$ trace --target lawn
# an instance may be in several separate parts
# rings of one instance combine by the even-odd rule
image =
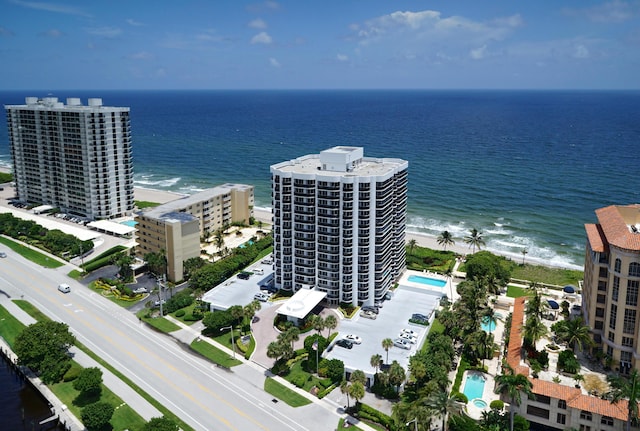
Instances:
[[[507,288],[507,296],[512,298],[516,298],[524,296],[531,296],[532,292],[527,288],[512,285],[508,285]]]
[[[297,361],[291,366],[290,371],[284,378],[289,382],[297,386],[295,382],[300,382],[304,381],[304,385],[300,388],[308,392],[312,389],[311,388],[315,386],[321,389],[323,388],[320,384],[320,379],[302,369],[302,361]]]
[[[49,257],[38,251],[3,237],[0,237],[0,243],[4,244],[20,255],[29,260],[46,268],[57,268],[63,266],[63,264],[57,260]]]
[[[207,342],[202,340],[196,339],[190,345],[192,349],[211,361],[223,367],[229,368],[243,363],[239,360],[234,358],[227,353]],[[242,356],[242,353],[236,351],[236,355]]]
[[[455,253],[450,251],[435,250],[415,245],[412,249],[408,246],[407,247],[406,260],[408,269],[421,271],[424,270],[429,270],[441,273],[445,273],[448,269],[452,269],[455,262]]]
[[[572,270],[559,268],[555,268],[529,264],[521,265],[512,263],[511,268],[511,277],[520,280],[526,280],[560,286],[571,284],[572,285],[578,286],[578,282],[584,278],[583,271]]]
[[[163,317],[147,317],[149,309],[143,309],[137,313],[137,316],[143,321],[158,330],[162,332],[167,333],[173,332],[181,329],[181,327],[174,323],[168,320]]]
[[[137,201],[136,199],[135,204],[141,211],[143,209],[156,207],[160,205],[159,203],[147,201]]]
[[[433,331],[434,334],[439,333],[443,333],[445,329],[444,325],[436,318],[435,318],[432,323],[428,332],[430,335]],[[429,343],[428,342],[428,337],[427,337],[421,349],[422,352],[426,352],[428,348]]]
[[[183,323],[190,326],[197,322],[198,321],[190,320],[185,320],[185,317],[190,316],[192,315],[193,311],[198,304],[195,301],[194,303],[186,307],[181,309],[185,312],[182,316],[178,317],[176,313],[181,310],[177,310],[174,312],[169,314],[175,319],[179,320]]]
[[[8,312],[5,308],[0,305],[0,334],[7,342],[9,346],[13,347],[16,336],[26,327],[21,322]]]
[[[264,390],[268,393],[283,401],[292,407],[298,407],[306,405],[311,403],[311,401],[305,397],[288,388],[275,380],[271,378],[266,378],[264,385]]]
[[[43,313],[29,302],[24,300],[14,300],[13,302],[20,308],[32,317],[39,322],[51,320]]]

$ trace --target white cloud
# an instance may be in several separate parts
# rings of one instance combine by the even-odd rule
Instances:
[[[127,56],[127,58],[134,60],[149,60],[154,58],[154,55],[148,52],[142,51],[141,52],[133,53]]]
[[[270,59],[269,57],[269,62],[272,67],[280,68],[281,66],[277,59],[276,59],[272,57]]]
[[[14,4],[31,9],[71,15],[76,15],[86,17],[93,17],[89,14],[80,9],[68,6],[51,3],[39,2],[33,2],[18,0],[9,0]]]
[[[265,44],[267,45],[272,43],[272,39],[271,37],[268,33],[264,32],[261,32],[251,38],[251,44]]]
[[[476,49],[471,50],[470,53],[470,57],[475,60],[479,60],[485,57],[487,50],[487,45],[484,45]]]
[[[116,27],[104,26],[106,27],[92,28],[87,29],[87,32],[93,35],[99,36],[107,38],[114,38],[122,34],[122,30]]]
[[[126,19],[126,21],[129,25],[134,26],[144,26],[144,24],[140,22],[130,18],[128,19]]]
[[[61,31],[57,29],[51,29],[41,33],[41,35],[50,38],[58,38],[64,35],[65,34]]]
[[[267,27],[267,23],[263,20],[259,18],[253,20],[247,25],[251,28],[260,29],[266,29]]]
[[[573,55],[574,59],[575,58],[583,59],[591,57],[588,49],[585,45],[581,44],[580,44],[575,47],[575,49]]]
[[[349,60],[349,57],[346,55],[338,53],[336,57],[338,61],[343,62],[345,62]]]

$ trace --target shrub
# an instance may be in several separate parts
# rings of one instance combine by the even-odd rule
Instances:
[[[501,400],[492,400],[490,404],[490,408],[496,410],[502,410],[504,407],[504,402]]]
[[[203,314],[197,314],[197,316],[194,312],[193,314],[189,314],[184,316],[183,319],[185,321],[198,321],[202,319],[203,318]]]
[[[457,401],[465,404],[468,403],[468,398],[465,394],[460,392],[457,392],[453,394],[452,397],[453,398]]]
[[[394,429],[395,424],[393,419],[389,416],[365,404],[360,403],[358,412],[358,416],[362,419],[366,419],[372,421],[381,425],[387,429]]]
[[[79,376],[82,371],[82,368],[74,365],[66,372],[63,378],[64,383],[65,382],[69,382],[74,380]]]
[[[181,317],[185,316],[186,312],[184,309],[181,309],[175,312],[175,317]]]
[[[558,358],[558,368],[570,374],[574,374],[578,372],[580,368],[580,365],[576,358],[574,354],[571,350],[565,350],[560,352]]]
[[[325,396],[334,390],[337,386],[337,384],[333,384],[318,392],[317,397],[320,399],[324,398]]]

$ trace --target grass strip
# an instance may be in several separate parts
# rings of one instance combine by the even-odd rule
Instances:
[[[136,315],[143,321],[159,331],[164,333],[168,333],[176,331],[182,329],[182,328],[173,322],[168,320],[163,317],[147,317],[148,309],[140,310]]]
[[[9,311],[0,305],[0,334],[6,341],[13,350],[13,348],[16,336],[25,328],[25,325],[8,312]]]
[[[195,351],[214,363],[226,368],[230,368],[242,364],[240,360],[234,358],[227,353],[205,341],[196,339],[191,343],[190,347]]]
[[[507,297],[516,298],[524,296],[532,296],[533,291],[527,288],[523,288],[518,286],[511,285],[507,285]]]
[[[55,259],[49,257],[33,249],[21,244],[0,236],[0,243],[4,244],[23,257],[37,264],[46,268],[57,268],[63,266],[64,264]]]
[[[196,431],[184,422],[177,416],[152,397],[128,378],[110,364],[97,355],[91,350],[76,340],[76,347],[112,373],[158,410],[162,415],[175,421],[183,431]],[[50,320],[47,316],[43,314],[29,303],[28,306],[18,304],[22,309],[36,319]],[[0,325],[0,331],[4,330],[6,325]],[[25,326],[18,322],[23,327]],[[36,314],[34,310],[38,312]],[[10,314],[9,316],[13,318]]]
[[[268,393],[272,395],[281,400],[287,404],[292,407],[300,407],[311,403],[311,401],[305,397],[299,394],[283,385],[272,378],[266,378],[264,385],[264,390]]]

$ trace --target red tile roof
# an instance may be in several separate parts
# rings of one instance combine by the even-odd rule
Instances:
[[[609,244],[625,250],[640,251],[640,233],[632,233],[620,211],[636,210],[640,211],[640,204],[624,206],[616,206],[614,205],[599,209],[595,211],[600,225],[606,239]]]
[[[587,239],[589,243],[591,250],[595,252],[606,252],[608,248],[606,240],[602,231],[600,225],[592,224],[585,224],[585,228],[587,235]]]

